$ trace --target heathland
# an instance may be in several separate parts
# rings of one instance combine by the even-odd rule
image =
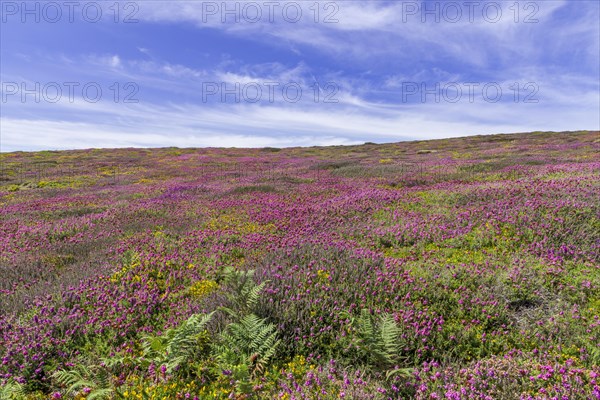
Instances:
[[[536,132],[426,141],[327,147],[240,149],[116,149],[1,153],[0,159],[0,398],[243,399],[600,399],[600,132]]]

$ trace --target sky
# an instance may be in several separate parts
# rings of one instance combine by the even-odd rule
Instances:
[[[0,6],[0,151],[133,147],[276,147],[378,143],[498,133],[537,131],[600,130],[600,0],[486,1],[228,1],[0,1]]]

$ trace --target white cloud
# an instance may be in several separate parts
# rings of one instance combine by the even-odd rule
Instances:
[[[121,61],[118,55],[113,55],[109,60],[109,65],[114,68],[121,66]]]
[[[0,122],[2,128],[1,151],[21,149],[111,147],[209,146],[244,147],[318,145],[361,143],[365,141],[397,141],[409,139],[426,139],[482,134],[550,130],[599,129],[598,98],[589,93],[587,102],[556,105],[499,103],[491,104],[480,101],[473,103],[433,103],[392,106],[388,104],[381,105],[358,101],[326,106],[317,104],[295,107],[288,104],[276,104],[268,107],[252,104],[221,104],[208,107],[191,104],[164,106],[152,104],[135,104],[127,106],[116,104],[92,104],[76,103],[77,114],[84,116],[84,123],[66,119],[3,118]]]
[[[382,2],[365,1],[275,2],[274,23],[269,23],[269,9],[262,6],[262,17],[257,23],[248,23],[243,10],[244,2],[146,2],[141,7],[140,17],[150,21],[189,22],[201,29],[218,29],[230,34],[267,43],[273,46],[282,46],[296,52],[300,51],[297,46],[316,48],[326,56],[370,63],[382,59],[404,61],[449,59],[479,67],[495,67],[500,59],[505,66],[516,68],[540,57],[547,44],[549,34],[559,42],[571,33],[585,31],[583,46],[597,57],[598,28],[597,23],[597,7],[582,1],[577,7],[589,12],[565,20],[557,19],[558,11],[569,3],[565,0],[550,0],[542,2],[473,2],[473,20],[466,2],[451,2],[460,5],[461,16],[457,23],[451,23],[453,17],[443,1],[429,2],[429,9],[437,4],[439,23],[435,22],[435,15],[422,15],[425,5],[414,15],[409,12],[409,8],[421,2],[414,1]],[[285,3],[300,4],[302,8],[302,19],[292,24],[283,11]],[[237,13],[239,20],[236,24],[231,16],[224,15],[224,9],[233,9],[234,5],[241,7]],[[486,3],[501,6],[501,17],[494,22],[494,7],[487,9]],[[528,19],[537,19],[539,23],[524,23]],[[217,9],[208,13],[207,4]],[[328,17],[339,22],[326,23]],[[560,33],[552,29],[560,25]],[[222,22],[223,15],[227,22]]]
[[[272,104],[221,104],[217,100],[211,104],[199,104],[202,82],[254,83],[269,82],[297,82],[308,88],[317,79],[310,65],[302,62],[292,66],[277,62],[248,65],[233,59],[225,59],[214,68],[204,70],[160,60],[151,55],[151,50],[139,47],[143,60],[122,58],[116,54],[91,55],[77,58],[58,57],[67,71],[85,71],[86,77],[98,76],[107,81],[131,81],[152,92],[152,96],[143,94],[139,104],[87,103],[78,98],[72,103],[62,101],[57,104],[3,104],[1,149],[146,146],[280,146],[357,143],[367,140],[401,140],[409,138],[436,138],[488,133],[550,130],[600,129],[600,98],[598,81],[585,75],[570,74],[538,61],[553,51],[561,54],[576,42],[580,44],[581,63],[597,69],[599,38],[597,24],[598,10],[593,7],[568,23],[559,20],[560,34],[549,24],[566,1],[540,2],[539,24],[517,24],[508,16],[495,25],[479,19],[475,23],[441,24],[402,21],[401,2],[339,2],[338,24],[314,23],[309,9],[300,23],[224,24],[214,18],[204,23],[200,2],[167,3],[151,2],[140,4],[142,20],[192,23],[200,28],[220,29],[229,34],[301,50],[306,47],[320,50],[325,57],[337,58],[357,69],[368,70],[359,75],[345,72],[343,68],[317,77],[321,84],[332,80],[338,87],[337,104],[314,103],[310,92],[296,105],[279,100]],[[464,65],[471,65],[474,72],[491,75],[504,89],[515,83],[535,82],[539,87],[540,104],[467,102],[403,104],[401,93],[402,82],[468,82],[471,69]],[[381,75],[378,63],[398,64],[398,68]],[[553,44],[543,42],[549,34],[557,39]],[[505,13],[512,3],[503,3]],[[316,66],[334,68],[317,62]],[[19,76],[18,81],[31,82]]]
[[[91,64],[101,67],[106,67],[110,69],[116,69],[122,66],[121,60],[120,56],[115,54],[113,55],[103,55],[91,54],[86,57],[86,61]],[[73,60],[69,60],[69,64],[73,62]]]

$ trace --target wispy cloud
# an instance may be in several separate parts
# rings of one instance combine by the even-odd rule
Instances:
[[[10,89],[10,101],[2,103],[2,151],[22,149],[142,146],[276,146],[342,144],[541,130],[600,129],[599,36],[599,5],[585,0],[575,7],[571,1],[530,2],[539,8],[526,9],[521,1],[518,17],[510,2],[502,3],[503,18],[493,23],[476,13],[472,22],[466,14],[458,23],[436,22],[431,15],[424,23],[420,14],[407,14],[407,6],[423,3],[382,1],[318,2],[319,15],[315,15],[314,3],[288,2],[302,5],[303,16],[295,23],[278,17],[271,23],[266,17],[257,22],[222,20],[220,13],[207,16],[201,2],[140,2],[139,24],[130,29],[161,30],[149,40],[133,35],[131,41],[111,42],[74,51],[27,50],[19,48],[9,60],[2,69],[3,95]],[[101,101],[89,102],[78,91],[72,100],[64,96],[57,102],[22,100],[22,88],[6,87],[5,82],[24,84],[29,89],[39,83],[72,81],[97,83],[104,91]],[[429,89],[475,82],[479,85],[472,102],[465,91],[457,103],[418,93],[408,99],[403,91],[408,83]],[[276,82],[279,86],[272,102],[265,93],[257,103],[233,96],[206,95],[206,87],[231,90],[246,85],[266,85]],[[488,83],[503,88],[502,100],[495,103],[486,100],[480,89]],[[292,101],[281,94],[281,88],[291,82],[305,90],[300,101]],[[176,29],[183,39],[164,45],[162,33]],[[134,84],[136,103],[122,102],[127,84]],[[525,86],[533,83],[537,102],[526,103],[523,98],[531,93]],[[210,31],[198,44],[188,37]],[[523,23],[533,10],[538,23]],[[220,41],[212,46],[206,37]],[[515,83],[520,95],[515,101]],[[120,97],[115,101],[115,87]],[[338,22],[325,23],[332,18]]]

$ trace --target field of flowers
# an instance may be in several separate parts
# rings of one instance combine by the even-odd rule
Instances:
[[[391,144],[279,149],[133,149],[0,153],[0,399],[219,399],[600,399],[600,132],[543,133],[539,132]]]

